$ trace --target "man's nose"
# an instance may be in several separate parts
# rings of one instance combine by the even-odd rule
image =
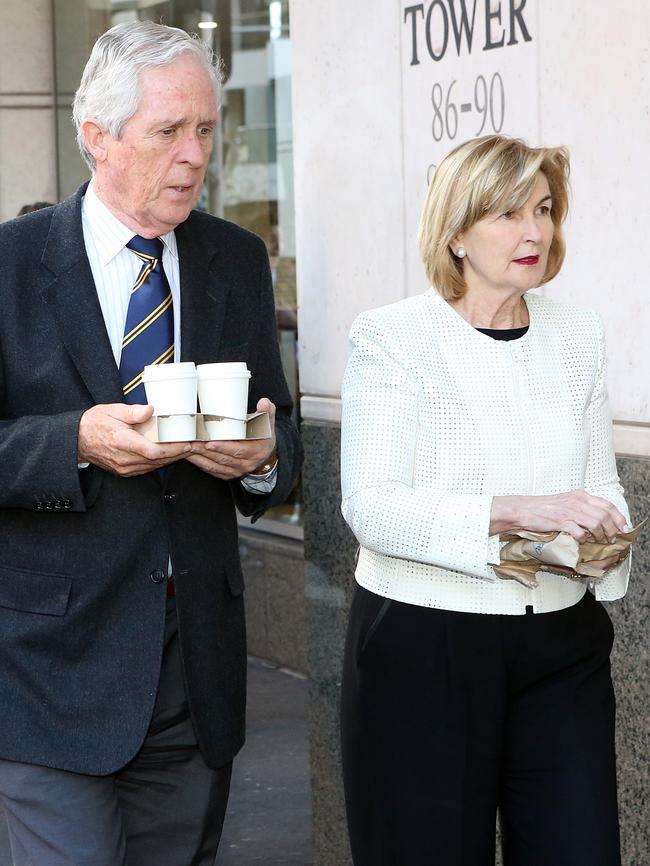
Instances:
[[[197,168],[202,166],[206,160],[208,155],[206,145],[197,135],[192,133],[184,137],[179,150],[178,155],[180,161],[188,163]]]

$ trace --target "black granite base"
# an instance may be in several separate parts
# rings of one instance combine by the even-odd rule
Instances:
[[[616,636],[612,657],[613,678],[617,697],[617,745],[619,805],[622,840],[622,863],[626,866],[647,866],[650,862],[650,767],[648,761],[650,748],[650,528],[646,528],[634,551],[632,569],[628,591],[624,600],[606,605],[614,624]],[[650,514],[650,462],[622,458],[618,462],[619,472],[634,523]]]
[[[340,682],[347,615],[354,583],[353,572],[356,542],[340,514],[340,430],[337,426],[315,425],[303,422],[302,431],[306,457],[303,471],[304,521],[306,570],[305,576],[307,639],[310,685],[310,746],[312,779],[314,866],[347,866],[351,864],[342,792],[338,721]]]
[[[314,866],[348,866],[351,862],[347,841],[341,781],[338,723],[339,687],[347,614],[351,596],[356,543],[340,514],[339,464],[340,430],[333,424],[302,423],[306,457],[304,469],[307,643],[310,680],[310,727],[314,833]],[[635,552],[630,588],[625,599],[607,606],[617,632],[612,662],[618,702],[618,733],[619,795],[622,838],[622,862],[627,866],[648,866],[650,846],[650,774],[647,758],[650,751],[648,653],[650,594],[650,530],[646,530]],[[619,461],[619,470],[635,520],[650,513],[650,462],[627,459]]]

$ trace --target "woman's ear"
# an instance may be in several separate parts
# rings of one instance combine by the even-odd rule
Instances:
[[[465,258],[466,252],[462,239],[464,235],[460,234],[454,237],[449,245],[449,247],[453,255],[457,258]]]

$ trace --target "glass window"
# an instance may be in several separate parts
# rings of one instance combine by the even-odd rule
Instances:
[[[78,153],[71,118],[71,103],[90,49],[100,34],[119,21],[145,19],[162,22],[199,34],[221,58],[224,78],[224,91],[214,149],[198,207],[246,227],[261,236],[267,244],[274,284],[279,342],[284,370],[295,403],[295,418],[298,422],[299,392],[297,353],[297,320],[292,116],[291,109],[291,50],[288,0],[168,0],[164,2],[137,0],[54,0],[56,57],[58,176],[61,196],[71,195],[89,173]],[[296,489],[287,503],[272,510],[266,517],[290,525],[301,525],[300,488]]]

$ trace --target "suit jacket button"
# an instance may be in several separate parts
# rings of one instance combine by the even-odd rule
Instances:
[[[154,583],[159,584],[163,582],[166,578],[165,572],[160,569],[155,569],[150,574],[150,578]]]
[[[44,504],[40,501],[38,501],[34,503],[34,510],[39,510],[39,511],[44,509]]]
[[[64,509],[68,510],[72,508],[73,504],[71,500],[67,499],[65,499],[62,504]]]
[[[172,491],[166,491],[163,496],[163,499],[165,503],[170,503],[176,499],[176,494]]]
[[[61,501],[61,500],[56,499],[53,503],[53,509],[58,510],[62,509],[63,505]]]
[[[52,502],[50,501],[46,501],[44,504],[44,509],[47,510],[53,510],[54,507]]]

